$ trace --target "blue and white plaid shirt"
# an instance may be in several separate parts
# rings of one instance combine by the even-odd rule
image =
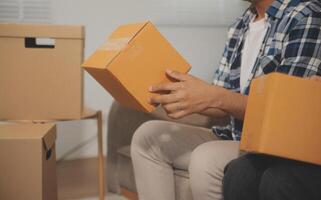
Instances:
[[[275,0],[266,13],[266,21],[268,25],[268,29],[249,79],[244,90],[240,91],[240,71],[243,46],[246,34],[249,27],[249,24],[256,15],[254,9],[250,7],[231,27],[228,33],[228,41],[226,44],[222,60],[218,69],[215,73],[213,84],[220,86],[235,92],[241,93],[245,95],[249,95],[249,87],[252,79],[275,71],[295,76],[306,77],[314,75],[321,75],[321,0]],[[213,127],[213,132],[221,138],[229,140],[240,140],[242,131],[243,122],[231,117],[231,123],[225,127]]]

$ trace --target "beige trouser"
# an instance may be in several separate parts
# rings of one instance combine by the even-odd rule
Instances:
[[[133,161],[136,184],[140,200],[175,200],[174,169],[188,170],[190,174],[190,185],[194,200],[216,200],[223,199],[221,190],[224,169],[228,162],[239,156],[239,143],[234,141],[224,141],[215,136],[210,129],[208,129],[164,121],[149,121],[140,126],[135,133],[132,141],[131,150],[131,154]]]

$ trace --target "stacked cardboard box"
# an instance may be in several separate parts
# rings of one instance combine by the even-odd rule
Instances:
[[[321,83],[316,81],[275,73],[268,75],[255,79],[252,83],[245,116],[241,146],[241,150],[252,152],[265,154],[317,164],[321,166],[321,120]]]
[[[80,26],[46,25],[18,24],[0,24],[0,120],[10,120],[37,121],[80,119],[83,115],[83,72],[81,65],[83,59],[84,37],[84,28]],[[0,200],[57,200],[57,193],[55,158],[55,126],[50,124],[36,125],[0,125]]]
[[[0,111],[0,120],[49,120],[78,119],[81,117],[83,109],[83,73],[81,68],[81,64],[83,60],[84,36],[84,28],[80,26],[46,25],[14,24],[0,24]]]
[[[56,160],[55,148],[56,130],[55,125],[51,124],[34,125],[30,124],[11,125],[5,124],[7,125],[0,125],[0,200],[57,200]]]

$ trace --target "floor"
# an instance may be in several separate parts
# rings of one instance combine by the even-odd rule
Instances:
[[[62,161],[57,163],[58,190],[58,200],[98,200],[98,175],[97,171],[98,167],[97,164],[98,162],[96,158],[85,159],[68,161]],[[105,200],[128,200],[121,196],[113,194],[108,194]]]
[[[106,200],[127,200],[127,199],[118,195],[110,194],[108,194],[105,199]],[[99,200],[99,198],[97,197],[89,197],[88,198],[72,199],[69,200]]]
[[[106,200],[127,200],[127,199],[118,195],[110,194],[108,194],[105,199]],[[73,200],[99,200],[99,198],[97,197],[88,197],[88,198],[72,199]]]

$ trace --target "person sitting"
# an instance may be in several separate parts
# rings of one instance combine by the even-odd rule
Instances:
[[[320,12],[321,6],[319,0],[247,0],[251,2],[249,9],[229,28],[228,38],[220,65],[214,74],[213,84],[209,84],[193,76],[169,70],[166,72],[168,76],[176,80],[176,82],[151,86],[150,92],[159,92],[163,94],[154,97],[149,101],[153,104],[160,104],[171,118],[177,119],[195,113],[206,115],[215,118],[229,119],[230,123],[225,127],[216,126],[211,129],[200,128],[164,121],[150,121],[141,125],[134,134],[131,147],[131,155],[133,163],[136,184],[140,200],[175,200],[174,169],[188,170],[190,175],[190,185],[194,200],[216,200],[223,199],[222,182],[226,165],[232,160],[239,157],[239,142],[241,138],[243,122],[249,91],[249,87],[253,78],[274,72],[279,72],[294,76],[307,77],[321,74],[321,16]],[[237,187],[238,179],[230,181],[233,187]],[[244,188],[238,184],[242,192]],[[232,163],[229,168],[234,168]],[[228,177],[229,169],[226,176]]]

